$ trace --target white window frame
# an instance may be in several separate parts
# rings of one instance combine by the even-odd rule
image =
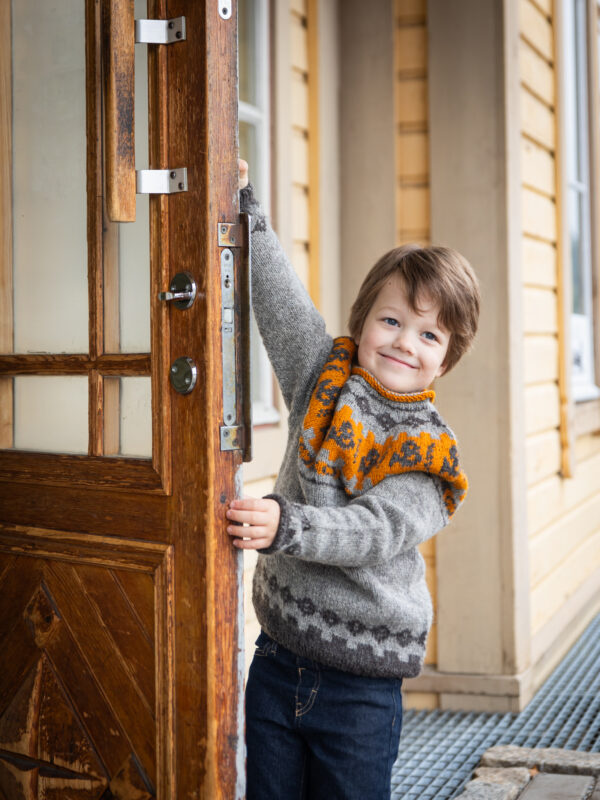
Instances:
[[[255,70],[256,106],[240,100],[238,104],[238,120],[254,127],[257,158],[255,162],[250,164],[250,177],[266,214],[270,213],[271,158],[270,141],[270,48],[268,0],[253,0],[256,11],[254,18],[254,27],[255,38],[253,44],[255,56],[251,61]],[[256,325],[253,320],[252,331],[253,342],[252,347],[253,358],[252,374],[253,421],[255,425],[273,424],[279,421],[280,415],[274,404],[274,394],[273,375],[266,351],[260,340]]]
[[[563,76],[567,114],[576,120],[576,142],[573,137],[573,126],[565,125],[566,198],[568,225],[566,235],[569,242],[568,252],[572,255],[573,198],[577,204],[577,224],[580,234],[579,259],[583,266],[581,278],[581,297],[584,307],[577,313],[570,308],[571,389],[574,402],[584,402],[600,397],[600,389],[596,383],[594,327],[593,276],[594,262],[592,246],[592,199],[593,183],[591,171],[592,164],[590,135],[593,104],[591,103],[589,74],[590,66],[588,28],[588,0],[563,0],[562,50],[563,54]],[[572,153],[576,147],[581,161],[579,172]],[[568,274],[573,286],[573,262],[570,258],[571,268]]]

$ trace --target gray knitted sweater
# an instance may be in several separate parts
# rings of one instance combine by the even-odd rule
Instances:
[[[433,391],[401,396],[385,389],[373,376],[353,363],[355,345],[349,338],[331,339],[322,320],[292,268],[249,186],[240,193],[242,210],[252,214],[252,284],[254,315],[289,411],[287,447],[273,496],[281,506],[281,521],[271,547],[260,552],[253,582],[253,601],[258,620],[267,634],[294,653],[355,674],[376,677],[414,677],[420,672],[433,613],[418,545],[443,528],[466,493],[467,481],[458,463],[455,437],[432,405]]]

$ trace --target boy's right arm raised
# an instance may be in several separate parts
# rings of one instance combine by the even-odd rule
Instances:
[[[253,193],[253,187],[249,184],[240,191],[240,210],[251,215],[252,294],[253,309],[260,333],[281,388],[286,405],[289,407],[296,392],[305,388],[307,382],[314,378],[315,368],[324,362],[332,346],[332,339],[326,332],[324,322],[290,263],[265,214]]]

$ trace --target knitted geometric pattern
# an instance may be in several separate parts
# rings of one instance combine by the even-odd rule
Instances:
[[[458,505],[465,497],[468,485],[466,476],[459,465],[456,441],[444,429],[436,436],[424,431],[412,434],[404,430],[399,432],[395,426],[394,435],[378,437],[374,430],[366,430],[350,404],[337,403],[343,388],[350,375],[359,375],[381,395],[387,399],[400,404],[421,403],[436,398],[433,390],[404,395],[386,390],[367,370],[352,365],[357,346],[350,337],[335,338],[333,347],[312,394],[299,443],[299,456],[307,470],[314,470],[320,479],[342,484],[348,496],[357,496],[390,475],[419,471],[438,476],[443,482],[443,496],[449,518],[453,515]]]

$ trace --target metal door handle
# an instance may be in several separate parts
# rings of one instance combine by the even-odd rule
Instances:
[[[185,167],[156,170],[141,170],[136,175],[135,164],[134,110],[134,81],[135,41],[160,46],[186,40],[185,17],[166,20],[134,20],[134,0],[105,0],[103,7],[103,39],[104,61],[103,82],[104,92],[106,201],[108,218],[113,222],[134,222],[136,217],[136,193],[169,193],[187,191],[187,171]]]
[[[191,307],[197,295],[197,287],[194,279],[189,272],[180,272],[175,275],[171,281],[168,292],[159,292],[158,297],[159,300],[169,302],[173,301],[175,307],[181,310]]]

